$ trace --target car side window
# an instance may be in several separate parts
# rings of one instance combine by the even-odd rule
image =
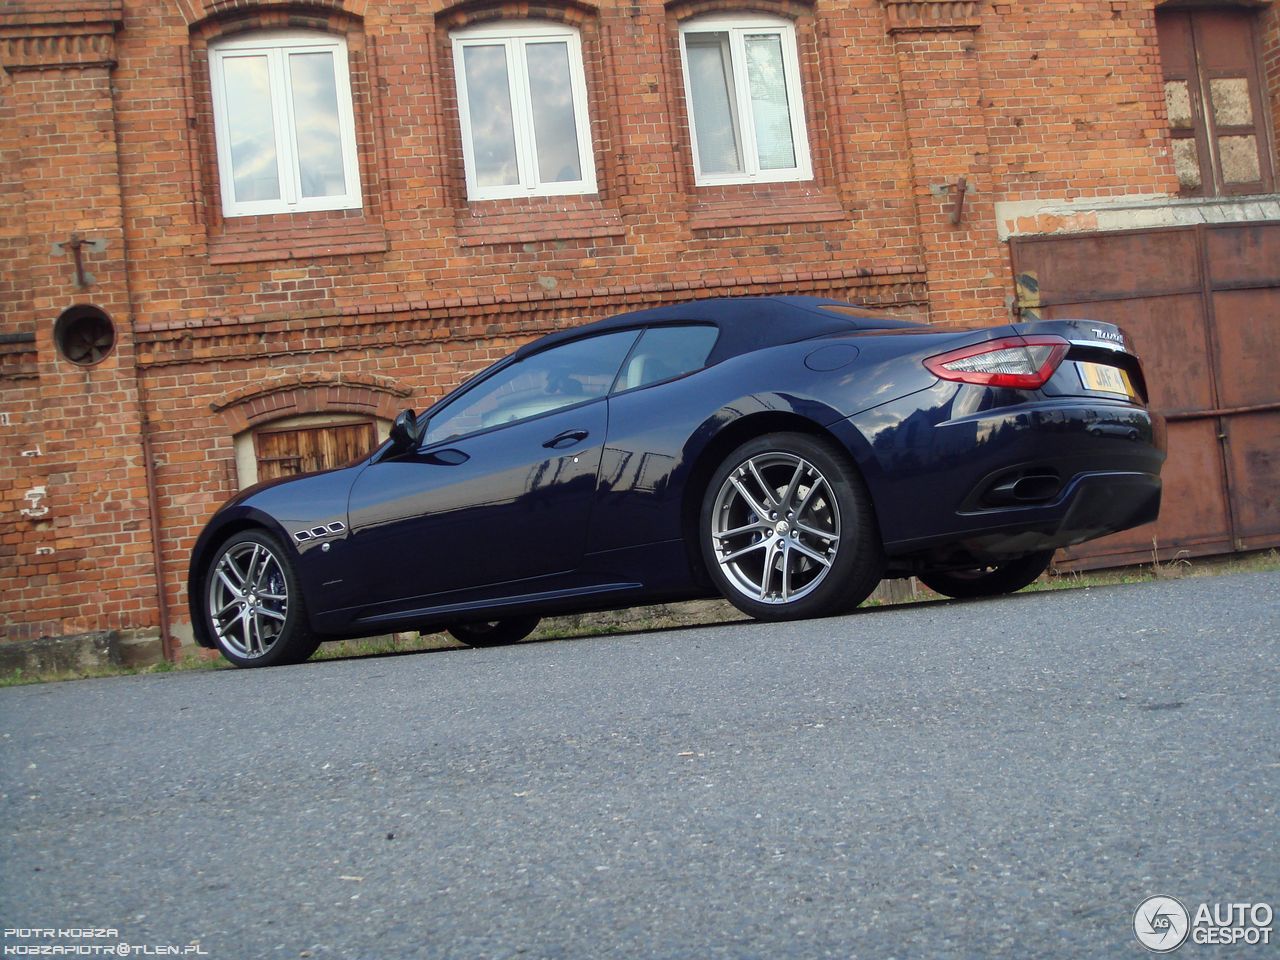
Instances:
[[[707,325],[653,327],[647,329],[631,355],[619,377],[615,392],[636,388],[698,370],[704,367],[718,336],[718,328]]]
[[[637,337],[636,331],[629,330],[592,337],[548,349],[509,366],[481,382],[431,417],[423,442],[427,445],[494,427],[524,420],[603,396],[608,392],[624,359]]]

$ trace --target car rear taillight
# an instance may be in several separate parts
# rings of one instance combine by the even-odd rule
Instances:
[[[1039,389],[1050,379],[1069,349],[1069,342],[1057,335],[1007,337],[974,344],[928,358],[923,362],[927,369],[941,379],[982,385],[1020,389]]]

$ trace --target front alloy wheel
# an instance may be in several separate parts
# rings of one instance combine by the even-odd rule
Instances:
[[[236,666],[264,666],[303,661],[315,650],[316,644],[306,628],[304,604],[297,582],[284,551],[272,537],[260,531],[245,531],[233,536],[217,553],[206,580],[206,614],[211,635],[223,655]]]
[[[881,549],[868,496],[860,478],[833,444],[805,434],[771,434],[744,445],[726,460],[712,478],[702,510],[703,546],[709,570],[726,597],[744,612],[761,619],[776,620],[825,615],[852,608],[865,599],[878,582],[882,568]]]

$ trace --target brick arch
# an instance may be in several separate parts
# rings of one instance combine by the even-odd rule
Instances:
[[[234,435],[271,421],[306,414],[345,413],[364,414],[390,421],[394,419],[410,392],[386,378],[367,376],[325,377],[299,377],[271,379],[224,395],[210,404],[212,410],[221,415],[228,435]]]
[[[352,4],[319,2],[300,4],[274,4],[266,2],[220,10],[190,25],[190,34],[194,45],[201,48],[229,34],[253,30],[313,30],[344,35],[359,48],[363,45],[361,29],[364,18],[346,8]]]
[[[193,31],[208,24],[266,14],[276,14],[282,16],[316,14],[322,16],[335,13],[363,19],[369,0],[287,0],[177,0],[177,5],[187,24]]]
[[[589,0],[511,0],[462,0],[456,3],[446,4],[435,15],[435,23],[446,32],[472,25],[500,20],[548,20],[580,26],[596,18],[598,14],[598,7]]]
[[[794,21],[814,15],[814,0],[669,0],[665,5],[668,15],[676,21],[681,22],[708,14],[719,13],[749,14],[754,13],[780,17]]]

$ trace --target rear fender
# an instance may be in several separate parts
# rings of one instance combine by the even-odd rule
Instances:
[[[743,398],[720,409],[696,430],[686,446],[683,462],[689,466],[683,482],[682,523],[691,566],[704,582],[710,582],[705,573],[697,532],[701,505],[712,474],[733,450],[752,439],[769,433],[798,432],[831,440],[850,453],[856,467],[871,488],[872,482],[869,472],[879,481],[880,471],[870,445],[862,434],[836,410],[818,400],[777,394],[768,394]]]

